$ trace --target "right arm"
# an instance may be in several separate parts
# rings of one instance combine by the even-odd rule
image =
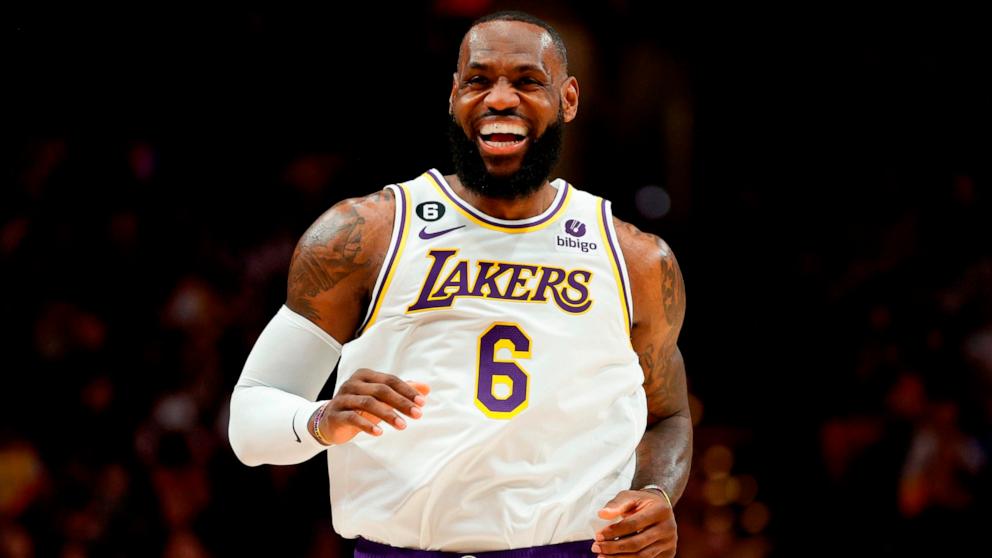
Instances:
[[[395,201],[391,190],[387,189],[365,197],[342,201],[323,214],[302,236],[294,252],[289,268],[286,307],[314,323],[343,344],[353,338],[380,269],[390,241]]]
[[[234,452],[246,465],[300,463],[326,448],[314,438],[312,418],[318,409],[325,408],[319,429],[325,439],[342,444],[362,431],[378,436],[382,431],[374,424],[386,419],[399,429],[404,425],[394,409],[419,417],[420,393],[426,393],[426,386],[416,389],[392,375],[363,370],[357,371],[330,401],[314,401],[330,375],[340,355],[341,343],[354,338],[390,241],[395,201],[389,189],[369,196],[340,202],[322,215],[301,237],[290,264],[286,304],[266,327],[253,348],[232,395],[229,437]]]

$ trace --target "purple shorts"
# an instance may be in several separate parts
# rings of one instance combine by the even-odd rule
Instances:
[[[590,550],[594,540],[571,542],[509,550],[477,552],[452,552],[419,550],[393,547],[359,538],[355,544],[355,558],[460,558],[468,556],[480,558],[587,558],[596,555]]]

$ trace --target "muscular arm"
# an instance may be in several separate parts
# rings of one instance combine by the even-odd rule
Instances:
[[[393,222],[395,200],[390,190],[383,190],[368,196],[342,201],[323,214],[302,236],[294,252],[289,270],[286,306],[313,322],[342,343],[350,341],[356,333],[387,250]]]
[[[648,484],[660,485],[675,503],[681,495],[687,482],[691,459],[692,427],[689,414],[685,367],[677,343],[685,312],[685,292],[681,273],[674,255],[666,243],[656,236],[642,232],[631,225],[615,219],[619,240],[627,263],[634,303],[634,326],[631,332],[631,340],[644,372],[648,409],[648,427],[637,449],[637,465],[632,487],[636,489]]]
[[[328,379],[339,357],[342,343],[352,338],[359,323],[389,240],[393,216],[393,196],[388,190],[365,197],[340,202],[322,215],[304,234],[297,246],[290,265],[286,308],[282,308],[263,331],[248,357],[239,380],[232,393],[229,438],[234,453],[247,465],[300,463],[325,449],[311,434],[313,413],[324,404],[315,400]]]
[[[677,527],[672,507],[684,490],[688,478],[692,444],[692,425],[689,416],[685,369],[677,343],[685,312],[684,286],[679,268],[670,248],[660,238],[640,231],[631,225],[614,219],[617,236],[627,265],[633,299],[634,315],[631,342],[643,368],[648,417],[647,427],[637,448],[636,467],[630,490],[622,491],[599,511],[600,518],[610,521],[620,518],[597,532],[591,550],[603,556],[636,556],[672,558],[677,550]],[[661,486],[672,504],[654,490],[639,490],[649,484]]]

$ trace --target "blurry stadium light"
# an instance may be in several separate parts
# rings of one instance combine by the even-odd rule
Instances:
[[[711,533],[718,534],[727,533],[733,526],[735,519],[734,511],[727,507],[710,507],[705,510],[703,521],[706,530]]]
[[[635,194],[635,200],[636,206],[641,215],[649,219],[659,219],[665,216],[671,210],[671,199],[666,190],[659,186],[655,185],[646,185],[637,190]]]
[[[708,447],[703,455],[701,462],[702,467],[705,473],[708,478],[720,477],[724,477],[728,475],[733,464],[734,458],[732,451],[726,446],[718,444]]]
[[[754,502],[746,507],[743,512],[740,520],[742,528],[750,534],[757,534],[765,529],[770,519],[770,512],[767,506],[760,502]]]

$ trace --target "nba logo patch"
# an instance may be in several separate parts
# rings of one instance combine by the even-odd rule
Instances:
[[[565,219],[561,225],[561,231],[555,236],[555,249],[560,252],[587,253],[597,250],[598,246],[595,242],[585,239],[588,229],[587,224],[577,219]]]

